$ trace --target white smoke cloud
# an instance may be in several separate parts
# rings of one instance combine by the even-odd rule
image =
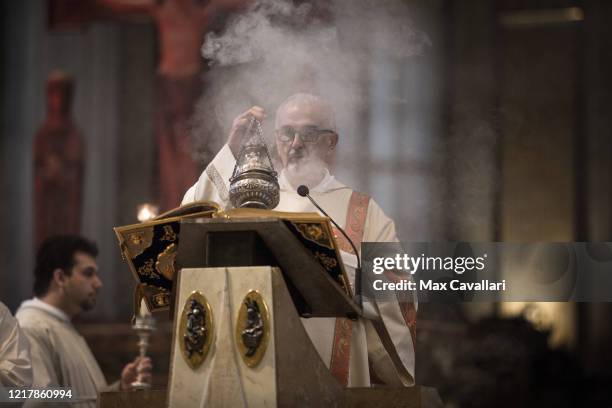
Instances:
[[[259,0],[246,11],[232,17],[222,33],[209,33],[203,43],[202,54],[211,66],[205,77],[205,90],[194,115],[194,137],[203,161],[208,161],[225,140],[233,119],[253,105],[262,106],[268,112],[268,119],[264,125],[265,134],[270,135],[275,111],[281,101],[300,90],[319,94],[334,106],[340,135],[351,133],[357,117],[366,102],[367,80],[369,73],[369,64],[374,56],[385,58],[402,59],[423,53],[430,44],[428,37],[414,28],[407,9],[401,0],[336,0],[314,5],[307,3],[296,4],[288,0]]]

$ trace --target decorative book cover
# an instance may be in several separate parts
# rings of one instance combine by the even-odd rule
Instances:
[[[154,311],[167,308],[171,300],[171,292],[175,271],[174,263],[177,255],[180,233],[180,223],[183,218],[211,218],[213,214],[219,211],[219,206],[211,202],[195,202],[177,208],[162,214],[147,222],[114,228],[123,258],[127,263],[138,284],[135,295],[135,305],[138,306],[141,298],[145,299],[149,310]]]
[[[128,263],[130,270],[139,284],[135,294],[135,305],[139,304],[139,299],[144,298],[150,311],[166,309],[170,305],[172,285],[176,271],[175,262],[179,248],[180,236],[180,221],[185,218],[214,218],[237,219],[270,218],[281,219],[287,227],[339,285],[350,295],[348,280],[336,241],[328,218],[320,216],[316,213],[298,213],[253,209],[234,209],[227,211],[221,211],[216,203],[203,201],[189,204],[177,208],[161,215],[148,222],[114,228],[124,260]]]

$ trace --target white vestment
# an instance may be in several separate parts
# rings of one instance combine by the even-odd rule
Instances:
[[[84,338],[77,332],[67,315],[61,310],[35,298],[22,303],[16,314],[18,320],[31,345],[32,364],[34,377],[33,388],[55,388],[64,387],[72,390],[72,399],[84,399],[90,401],[71,405],[77,407],[96,407],[97,393],[107,387],[107,383],[103,374]],[[37,406],[35,401],[29,400],[23,407],[30,407]],[[42,407],[44,403],[38,402]]]
[[[413,385],[415,368],[414,344],[409,329],[406,325],[398,303],[387,302],[373,305],[368,316],[382,320],[393,344],[396,362],[395,366],[382,344],[371,323],[364,319],[354,323],[351,344],[348,385],[352,387],[370,386],[368,358],[378,376],[390,385]],[[198,180],[185,194],[182,204],[203,200],[213,201],[225,208],[229,207],[229,183],[236,161],[227,143],[207,167]],[[346,221],[349,201],[353,192],[350,188],[338,181],[328,171],[323,180],[315,187],[310,189],[310,195],[343,228]],[[362,241],[367,242],[397,242],[394,223],[384,213],[375,200],[369,200]],[[305,328],[323,361],[329,366],[331,357],[334,333],[335,318],[311,318],[302,320]],[[319,212],[307,198],[299,196],[282,171],[279,178],[280,192],[280,202],[274,210],[290,212]],[[342,257],[351,283],[354,287],[354,269],[357,265],[356,256],[342,251]]]
[[[0,385],[7,388],[18,387],[29,387],[32,383],[32,370],[30,358],[30,347],[27,338],[21,330],[16,319],[12,315],[8,308],[0,301]]]

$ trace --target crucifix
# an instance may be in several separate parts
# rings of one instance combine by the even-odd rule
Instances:
[[[252,0],[50,0],[49,18],[51,28],[82,27],[93,21],[100,20],[124,19],[133,16],[147,16],[152,19],[156,27],[159,38],[157,81],[156,135],[158,147],[158,203],[161,210],[168,210],[180,204],[183,194],[198,178],[200,171],[199,165],[193,157],[189,134],[188,122],[194,112],[194,107],[202,92],[203,60],[200,53],[201,45],[214,17],[222,13],[227,13],[244,8]]]

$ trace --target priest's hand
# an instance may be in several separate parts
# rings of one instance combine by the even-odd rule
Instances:
[[[130,390],[132,386],[130,385],[137,380],[148,383],[151,383],[151,377],[152,363],[149,357],[138,357],[132,362],[127,364],[122,371],[120,382],[120,390]]]
[[[236,159],[237,157],[241,146],[244,141],[249,124],[252,118],[254,118],[262,122],[266,115],[264,109],[258,106],[254,106],[237,117],[233,122],[228,139],[227,143]]]

